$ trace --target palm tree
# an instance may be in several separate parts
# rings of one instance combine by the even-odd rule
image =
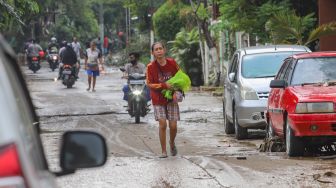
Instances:
[[[282,43],[303,45],[307,45],[323,36],[332,35],[336,34],[336,22],[332,22],[327,24],[320,25],[320,26],[312,30],[315,21],[314,14],[309,14],[303,17],[297,16],[294,11],[280,11],[282,12],[275,13],[273,17],[266,23],[266,30],[269,31],[272,39],[275,44]]]
[[[182,29],[178,34],[177,32],[176,37],[174,41],[167,42],[173,45],[170,51],[172,55],[181,67],[189,76],[191,80],[193,86],[199,86],[203,84],[202,75],[203,74],[202,69],[202,64],[200,51],[199,46],[199,36],[197,28],[195,28],[188,32],[184,29]]]

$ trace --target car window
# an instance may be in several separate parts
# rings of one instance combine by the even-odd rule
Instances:
[[[286,59],[280,69],[276,77],[276,79],[283,79],[284,76],[288,66],[289,62],[289,61],[290,60]]]
[[[298,85],[306,83],[319,83],[329,81],[335,81],[336,79],[336,58],[334,57],[321,57],[323,58],[319,58],[299,59],[297,62],[292,76],[291,85]]]
[[[11,91],[7,93],[12,93],[11,96],[6,96],[12,99],[13,103],[11,105],[16,111],[19,123],[17,125],[19,128],[21,138],[23,143],[23,147],[27,156],[33,163],[34,167],[38,169],[44,170],[45,166],[43,156],[42,148],[39,147],[39,136],[36,129],[34,119],[31,112],[31,108],[29,107],[27,99],[24,94],[25,93],[15,71],[12,66],[9,66],[9,64],[14,62],[7,62],[5,58],[0,53],[0,62],[4,67],[3,74],[7,76],[9,84],[10,87],[5,89]]]
[[[292,72],[294,64],[293,60],[294,62],[294,59],[293,58],[289,58],[288,60],[287,58],[287,63],[288,65],[285,71],[285,73],[282,79],[285,80],[287,80],[287,82],[290,75],[291,71]]]
[[[251,54],[243,56],[242,63],[242,76],[246,78],[257,78],[270,77],[274,77],[278,71],[284,59],[293,54],[293,52],[276,52],[272,53],[267,53]]]
[[[231,65],[229,73],[231,73],[236,72],[237,68],[237,64],[238,60],[237,62],[238,58],[238,54],[234,54],[234,55],[232,59]]]

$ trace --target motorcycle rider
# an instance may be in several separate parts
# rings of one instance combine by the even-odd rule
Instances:
[[[72,74],[75,75],[76,79],[78,78],[78,73],[77,69],[79,65],[78,64],[77,60],[77,56],[75,52],[72,47],[71,43],[66,43],[64,40],[62,43],[63,46],[65,42],[66,44],[65,46],[61,48],[60,53],[60,64],[58,80],[62,78],[61,77],[63,70],[63,65],[70,65],[72,68]]]
[[[55,53],[58,57],[57,58],[59,59],[58,53],[59,45],[58,46],[57,41],[55,37],[52,37],[51,40],[48,45],[47,51],[48,57],[47,59],[51,67],[52,57],[51,55],[54,54],[55,56]]]
[[[52,37],[51,40],[48,45],[48,51],[47,49],[48,54],[54,54],[58,53],[59,45],[57,43],[57,39],[54,37]]]
[[[122,78],[128,79],[128,76],[135,73],[142,74],[146,74],[146,66],[138,61],[140,56],[140,54],[136,52],[132,52],[130,53],[129,54],[129,64],[128,62],[125,66],[125,70]],[[130,91],[128,84],[125,84],[122,89],[124,93],[123,100],[128,101],[128,95]],[[145,90],[146,94],[147,102],[151,100],[149,92],[149,90],[145,85]]]
[[[40,45],[36,43],[35,39],[31,39],[31,43],[29,45],[27,49],[27,55],[28,67],[30,67],[32,62],[32,58],[34,57],[38,57],[40,59],[39,51],[43,51],[41,46]]]

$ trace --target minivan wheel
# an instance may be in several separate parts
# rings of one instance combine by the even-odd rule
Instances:
[[[233,134],[235,133],[235,129],[234,128],[233,123],[230,122],[227,117],[225,109],[225,104],[223,101],[223,110],[224,126],[224,130],[226,134]]]
[[[238,140],[246,139],[248,137],[248,133],[246,128],[241,127],[238,123],[238,118],[236,110],[234,108],[234,118],[233,116],[234,122],[235,134],[235,138]]]
[[[301,156],[303,155],[305,147],[304,146],[303,142],[301,138],[295,136],[293,130],[292,130],[288,121],[288,119],[287,118],[286,125],[286,136],[285,134],[286,140],[286,152],[290,157]]]

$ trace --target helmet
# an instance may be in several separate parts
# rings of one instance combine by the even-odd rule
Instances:
[[[63,40],[61,44],[62,47],[65,47],[67,45],[67,41]]]
[[[56,43],[57,41],[58,40],[54,37],[52,37],[51,40],[51,42]]]

